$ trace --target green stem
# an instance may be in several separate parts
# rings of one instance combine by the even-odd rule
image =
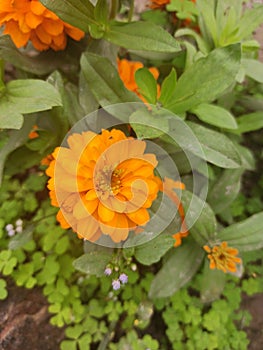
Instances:
[[[111,6],[110,19],[115,19],[116,16],[118,12],[119,8],[119,0],[112,0],[111,2]]]
[[[134,11],[134,0],[130,0],[130,7],[128,15],[128,22],[131,22],[132,20],[133,15]]]
[[[5,88],[4,79],[4,67],[5,65],[3,60],[0,60],[0,95],[1,93]]]
[[[107,348],[107,346],[112,337],[112,334],[115,327],[117,323],[117,321],[112,321],[112,323],[110,324],[108,332],[101,341],[99,345],[98,350],[106,350]]]

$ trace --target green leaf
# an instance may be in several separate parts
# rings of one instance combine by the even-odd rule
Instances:
[[[84,53],[81,58],[81,66],[83,74],[94,96],[99,103],[102,107],[125,102],[141,102],[141,100],[133,93],[127,90],[122,82],[116,69],[113,65],[107,58],[94,54],[88,53]]]
[[[222,230],[218,233],[218,238],[222,241],[227,241],[230,246],[236,248],[240,251],[248,251],[255,250],[259,249],[263,247],[263,233],[262,228],[263,216],[263,212],[261,212],[252,216],[245,220],[234,224]]]
[[[77,350],[77,341],[75,340],[63,340],[60,347],[61,349],[62,350]]]
[[[207,54],[209,53],[209,49],[206,42],[205,41],[197,32],[189,28],[181,28],[175,32],[175,37],[177,38],[181,36],[189,36],[194,38],[197,44],[199,49],[202,53]]]
[[[242,59],[241,63],[245,70],[245,74],[256,81],[260,83],[263,83],[263,63],[257,60],[253,59]]]
[[[107,263],[109,262],[111,258],[111,254],[105,252],[99,251],[92,251],[91,253],[85,254],[81,256],[73,262],[73,265],[76,269],[89,275],[95,275],[99,277],[103,276]]]
[[[210,0],[197,0],[197,7],[200,13],[199,15],[201,24],[202,24],[201,29],[202,34],[206,33],[207,41],[208,43],[211,36],[216,47],[218,43],[218,29],[217,22],[215,16],[215,2]],[[208,37],[207,33],[211,34]]]
[[[240,190],[241,182],[241,177],[244,171],[242,167],[238,169],[225,170],[212,187],[208,195],[207,201],[209,202],[215,213],[219,213],[225,210],[234,200],[238,194]]]
[[[4,279],[0,279],[0,300],[2,300],[6,299],[6,298],[8,294],[7,289],[6,291],[6,286],[7,284],[5,280]]]
[[[13,80],[7,84],[3,95],[0,100],[0,127],[4,128],[21,128],[23,122],[23,118],[22,114],[31,113],[50,109],[54,106],[61,105],[61,100],[57,91],[48,83],[41,80],[26,79],[24,80]]]
[[[113,22],[106,33],[104,37],[107,40],[119,46],[126,48],[130,50],[134,50],[154,52],[161,53],[175,53],[181,50],[180,46],[176,40],[165,30],[161,27],[149,22],[138,21],[126,24],[124,24]]]
[[[246,38],[252,34],[255,29],[257,29],[260,24],[262,24],[263,12],[263,5],[259,5],[261,6],[255,7],[256,8],[250,10],[246,10],[244,14],[241,18],[238,23],[238,32],[237,37],[238,35],[239,40]]]
[[[95,7],[94,11],[94,15],[95,19],[96,20],[100,23],[105,24],[108,22],[109,10],[108,5],[108,1],[106,0],[98,0]]]
[[[201,296],[201,301],[204,303],[210,303],[215,300],[218,299],[223,291],[226,281],[226,274],[222,271],[214,269],[214,270],[210,269],[208,260],[206,260],[204,270],[201,279],[201,286],[200,290]]]
[[[13,130],[9,133],[9,137],[8,142],[3,145],[0,150],[0,185],[2,181],[2,179],[3,171],[5,163],[5,161],[8,155],[15,150],[25,143],[28,139],[28,135],[31,130],[33,125],[34,125],[35,119],[33,118],[31,119],[27,118],[24,123],[22,129],[18,130]]]
[[[226,109],[222,107],[215,105],[204,103],[202,103],[196,107],[191,110],[191,112],[195,114],[198,118],[204,122],[221,128],[230,129],[237,129],[237,124],[235,119],[233,115]]]
[[[192,108],[204,102],[210,102],[214,100],[218,97],[235,82],[235,78],[239,70],[241,54],[240,44],[236,44],[225,47],[216,49],[207,56],[198,60],[182,74],[178,81],[172,96],[164,107],[174,112],[179,114]]]
[[[191,122],[187,122],[187,125],[191,128],[198,140],[201,146],[204,153],[204,157],[198,150],[191,149],[192,153],[197,155],[211,163],[223,168],[237,168],[241,166],[241,160],[238,152],[235,147],[233,143],[228,137],[223,134],[204,127],[195,123]],[[187,148],[187,143],[185,147]]]
[[[173,67],[171,71],[169,74],[164,80],[161,87],[161,95],[159,99],[160,102],[164,105],[166,105],[173,93],[176,85],[177,79],[177,74],[175,69]]]
[[[148,102],[152,104],[156,104],[157,98],[157,82],[151,72],[146,68],[139,68],[135,73],[135,80],[138,86],[140,92]]]
[[[159,137],[169,130],[168,120],[166,117],[166,113],[162,116],[162,111],[155,113],[154,111],[150,111],[146,108],[136,109],[136,111],[130,115],[129,120],[130,124],[134,129],[136,133],[137,137],[142,138],[150,138],[150,139]]]
[[[61,58],[60,53],[50,50],[46,52],[42,52],[36,57],[28,56],[15,46],[11,39],[9,35],[0,35],[0,57],[6,61],[19,68],[25,71],[33,73],[39,76],[48,74],[54,70],[62,64],[65,60],[65,56],[63,56],[63,61]]]
[[[74,26],[83,30],[84,31],[88,31],[89,25],[90,23],[94,23],[94,7],[90,1],[84,0],[55,0],[57,1],[49,0],[39,0],[43,5],[53,12],[64,21]]]
[[[184,244],[178,248],[174,248],[174,250],[167,260],[166,260],[161,269],[157,274],[153,280],[150,290],[149,294],[150,298],[163,298],[171,296],[191,279],[198,269],[202,261],[204,256],[204,252],[191,237],[187,237]]]
[[[188,191],[182,191],[182,195],[181,200],[185,212],[185,216],[186,226],[189,227],[190,234],[200,246],[204,245],[211,239],[215,237],[217,227],[217,223],[215,215],[209,204],[205,202],[201,199],[192,193]]]
[[[135,257],[138,261],[139,262],[144,265],[150,265],[159,261],[164,254],[174,245],[174,240],[172,236],[170,235],[165,234],[161,234],[156,238],[152,239],[151,241],[139,246],[135,248]]]
[[[31,242],[33,232],[35,227],[36,226],[32,224],[27,227],[20,233],[15,235],[9,242],[8,248],[11,250],[16,250],[22,247],[28,243],[30,240]]]
[[[237,119],[238,128],[237,131],[239,133],[244,133],[254,131],[263,128],[263,111],[258,111],[260,112],[256,112],[243,115],[238,118]]]

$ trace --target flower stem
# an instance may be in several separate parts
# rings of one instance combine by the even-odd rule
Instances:
[[[131,22],[132,20],[133,15],[134,11],[134,0],[130,0],[130,7],[128,15],[128,22]]]
[[[110,19],[114,19],[116,16],[119,9],[119,0],[112,0],[111,2],[111,6]]]
[[[113,322],[109,325],[109,329],[108,332],[101,341],[99,345],[98,350],[106,350],[107,348],[107,346],[112,337],[112,333],[114,332],[114,329],[117,323],[116,321],[111,321]]]

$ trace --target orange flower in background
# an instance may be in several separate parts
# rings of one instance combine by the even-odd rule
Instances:
[[[63,228],[72,227],[80,237],[93,241],[97,240],[102,234],[109,235],[114,242],[120,242],[127,238],[130,230],[135,230],[140,226],[144,226],[150,219],[147,208],[151,207],[152,203],[156,198],[159,191],[159,180],[154,174],[154,170],[157,165],[156,155],[145,153],[146,142],[125,136],[122,131],[114,129],[110,131],[104,129],[100,135],[89,131],[79,134],[72,134],[67,140],[69,148],[63,147],[58,147],[53,154],[54,159],[50,164],[46,172],[51,178],[48,183],[52,205],[60,207],[57,218]]]
[[[150,8],[155,9],[163,8],[166,5],[170,3],[170,0],[151,0],[151,3],[149,5]]]
[[[5,25],[4,34],[9,34],[15,45],[19,48],[25,46],[30,41],[37,50],[42,51],[51,48],[56,51],[65,49],[67,42],[67,35],[75,40],[79,40],[84,37],[84,32],[60,20],[58,16],[46,8],[37,0],[0,0],[0,26]]]
[[[135,76],[135,72],[139,69],[144,67],[144,66],[141,62],[135,61],[130,61],[126,59],[119,59],[117,60],[118,66],[118,70],[120,77],[124,84],[127,89],[137,94],[139,98],[140,98],[145,102],[146,102],[143,96],[139,93],[137,83],[136,85]],[[157,81],[159,76],[159,72],[157,68],[156,67],[152,67],[148,69]],[[158,88],[157,94],[159,97],[160,91],[160,87],[158,84],[157,88]]]
[[[175,240],[174,247],[180,246],[182,242],[182,237],[187,237],[189,233],[184,218],[185,220],[185,215],[183,206],[175,191],[174,190],[176,189],[183,190],[185,189],[185,185],[179,181],[175,181],[169,178],[165,177],[164,182],[160,184],[160,190],[162,191],[174,202],[177,207],[180,216],[182,221],[181,231],[176,233],[172,236]]]
[[[29,139],[34,139],[38,137],[39,137],[39,135],[37,131],[38,130],[38,126],[36,125],[35,124],[32,128],[32,129],[29,134],[29,136],[28,134]]]
[[[212,269],[216,269],[214,268],[221,270],[226,273],[227,272],[236,272],[237,270],[236,264],[242,262],[242,260],[235,256],[238,254],[238,250],[234,248],[228,247],[228,246],[227,242],[222,242],[221,245],[216,245],[211,248],[207,245],[203,247],[208,254],[209,252],[208,257],[210,260],[210,268]]]

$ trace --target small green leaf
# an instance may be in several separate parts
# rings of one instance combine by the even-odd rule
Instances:
[[[57,1],[49,0],[40,0],[41,3],[47,8],[53,12],[59,17],[66,22],[74,26],[83,30],[84,31],[88,31],[88,27],[90,23],[94,22],[94,7],[90,1],[82,0],[55,0]]]
[[[139,93],[141,93],[148,102],[152,104],[156,104],[157,98],[157,82],[151,72],[146,68],[139,68],[135,73],[135,79],[139,89]]]
[[[236,76],[239,70],[241,54],[240,44],[235,44],[225,47],[216,49],[213,51],[206,57],[199,59],[182,74],[177,83],[174,91],[165,107],[175,113],[180,113],[189,110],[203,102],[210,102],[214,100],[218,97],[235,82]]]
[[[8,294],[7,289],[6,291],[6,286],[7,284],[5,280],[4,279],[0,279],[0,300],[2,300],[6,299],[6,298]]]
[[[157,238],[152,239],[151,241],[139,246],[135,248],[135,258],[142,264],[146,265],[150,265],[159,261],[164,254],[174,245],[174,240],[171,235],[164,234],[160,234]]]
[[[177,30],[175,34],[176,39],[177,38],[181,36],[189,36],[194,38],[197,44],[199,49],[202,53],[207,54],[209,53],[209,49],[207,44],[203,38],[195,31],[189,28],[182,28],[178,30]]]
[[[263,232],[262,228],[263,216],[263,212],[261,212],[252,216],[245,220],[234,224],[222,230],[218,233],[218,238],[222,241],[227,241],[230,246],[236,248],[240,251],[248,251],[255,250],[259,249],[263,247]]]
[[[75,340],[63,340],[60,346],[61,350],[77,350],[77,341]]]
[[[191,279],[198,269],[202,261],[204,256],[204,252],[191,237],[187,237],[183,245],[177,248],[174,248],[174,250],[167,260],[166,260],[161,269],[157,274],[153,280],[150,290],[149,294],[150,298],[163,298],[171,296]]]
[[[35,226],[34,224],[31,224],[25,228],[21,233],[15,235],[10,241],[8,246],[10,250],[16,250],[22,247],[28,243],[32,238],[32,236]]]
[[[105,35],[105,39],[119,46],[132,50],[147,51],[161,53],[175,53],[181,50],[180,46],[176,40],[165,30],[161,27],[149,22],[136,21],[138,22],[126,23],[124,24],[113,22],[109,28]]]
[[[216,183],[212,187],[208,195],[208,201],[215,212],[215,213],[219,213],[225,210],[234,200],[238,194],[240,190],[241,182],[241,177],[244,171],[242,167],[238,169],[225,170],[219,178],[218,176]]]
[[[263,128],[263,111],[260,111],[256,112],[243,115],[238,118],[237,119],[238,128],[237,131],[239,133],[244,133],[254,131]]]
[[[161,87],[161,95],[159,99],[160,102],[165,106],[166,104],[169,100],[173,93],[176,85],[177,79],[177,74],[175,69],[173,67],[171,71],[169,74],[164,80]]]
[[[107,264],[110,260],[112,255],[105,252],[99,251],[94,251],[87,254],[85,254],[81,256],[73,262],[73,266],[78,270],[87,274],[91,275],[95,275],[99,277],[103,276],[105,268]]]
[[[238,126],[234,117],[228,110],[222,107],[215,105],[204,103],[202,103],[191,110],[198,118],[204,122],[221,128],[230,129],[237,129]]]
[[[246,75],[258,82],[261,83],[263,83],[263,63],[257,60],[253,59],[242,59],[241,63],[245,70]]]

